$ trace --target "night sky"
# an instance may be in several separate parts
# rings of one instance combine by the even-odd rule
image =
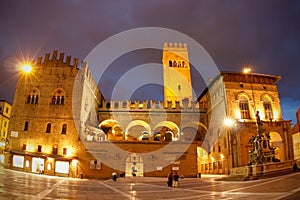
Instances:
[[[241,71],[244,65],[250,66],[255,73],[262,73],[279,75],[283,78],[278,82],[278,87],[284,119],[292,119],[295,124],[295,113],[300,104],[300,64],[299,60],[300,44],[300,1],[282,0],[252,0],[238,1],[228,0],[224,1],[178,0],[129,1],[125,0],[119,1],[91,1],[87,0],[83,1],[76,0],[72,1],[53,0],[49,1],[27,0],[1,0],[0,5],[0,98],[12,103],[15,88],[19,73],[16,66],[18,60],[27,59],[32,60],[56,49],[78,58],[82,61],[94,47],[109,37],[130,29],[142,27],[162,27],[182,32],[195,40],[205,48],[221,71]],[[147,50],[143,52],[137,51],[124,56],[115,62],[111,69],[118,69],[123,72],[134,65],[152,62],[156,63],[161,61],[161,52]],[[99,88],[104,91],[110,88]],[[183,41],[167,41],[171,42],[185,42]],[[120,76],[114,75],[112,79]]]

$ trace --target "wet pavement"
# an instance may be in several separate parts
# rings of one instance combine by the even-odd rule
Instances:
[[[13,199],[78,199],[82,200],[107,199],[130,199],[134,200],[141,199],[168,199],[172,200],[207,199],[245,199],[249,200],[262,199],[300,199],[300,172],[272,178],[249,181],[215,181],[221,176],[214,176],[204,175],[200,178],[186,178],[179,181],[179,187],[175,188],[167,187],[167,178],[135,177],[119,178],[116,182],[112,180],[96,180],[64,178],[27,173],[4,169],[0,169],[0,200]]]

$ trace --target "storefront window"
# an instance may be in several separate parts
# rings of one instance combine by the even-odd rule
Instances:
[[[14,155],[13,156],[13,166],[16,167],[23,168],[24,164],[24,156]]]
[[[55,171],[56,173],[60,173],[69,174],[69,162],[65,161],[56,161],[55,164]]]

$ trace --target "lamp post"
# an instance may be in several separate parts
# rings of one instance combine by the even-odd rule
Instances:
[[[234,136],[232,130],[232,129],[235,125],[235,123],[233,119],[231,118],[226,118],[224,121],[225,128],[226,126],[227,128],[228,147],[229,149],[228,154],[230,155],[231,159],[231,168],[234,168],[235,166],[234,150],[233,148]]]

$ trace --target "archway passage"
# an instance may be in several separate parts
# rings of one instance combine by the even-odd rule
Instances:
[[[207,130],[206,126],[199,122],[193,121],[182,127],[181,140],[182,141],[204,141],[207,131]]]
[[[154,140],[157,141],[166,141],[164,142],[177,141],[180,137],[179,129],[178,127],[174,122],[168,121],[163,121],[159,123],[155,126],[154,130]]]
[[[126,161],[125,172],[125,176],[143,176],[144,170],[144,165],[143,160],[141,156],[135,153],[132,154],[127,157]]]
[[[275,152],[275,158],[279,159],[281,161],[285,161],[284,146],[282,138],[278,132],[270,132],[270,146],[272,147],[276,147]]]
[[[126,138],[126,140],[142,140],[143,136],[144,135],[142,134],[147,132],[149,134],[148,137],[152,136],[151,135],[151,128],[149,124],[142,120],[135,120],[131,122],[130,122],[127,127],[125,132]]]
[[[99,126],[107,136],[108,140],[123,140],[125,136],[121,126],[120,125],[118,121],[112,119],[108,119],[103,121],[99,124]]]

